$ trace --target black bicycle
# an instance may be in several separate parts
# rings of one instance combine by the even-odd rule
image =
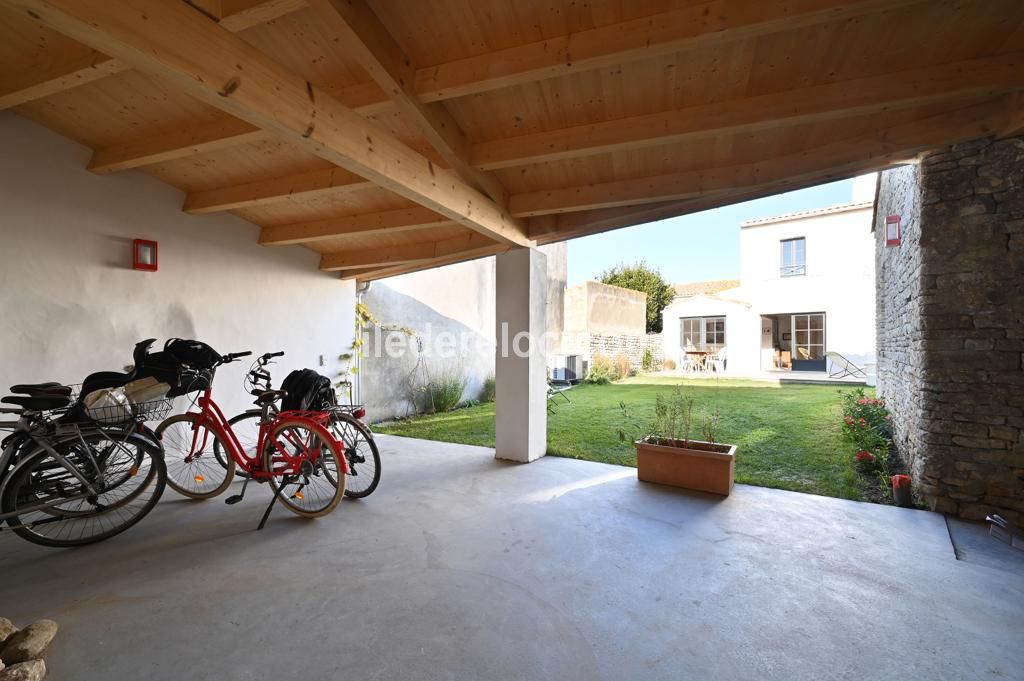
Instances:
[[[167,481],[162,449],[143,425],[146,420],[165,415],[170,408],[169,399],[89,408],[73,395],[73,387],[52,383],[12,386],[11,391],[18,394],[1,400],[18,408],[0,408],[0,413],[18,415],[18,420],[0,423],[0,427],[14,432],[3,440],[0,456],[0,522],[4,521],[17,535],[33,543],[51,547],[72,547],[98,542],[127,530],[152,510],[161,497]]]
[[[381,472],[379,452],[370,428],[360,420],[366,412],[359,405],[340,405],[333,403],[323,410],[331,413],[330,428],[335,437],[342,443],[349,468],[345,483],[345,496],[352,498],[364,498],[372,494],[379,484]],[[244,388],[251,394],[258,397],[272,390],[272,377],[268,368],[275,358],[283,356],[284,351],[261,354],[253,363],[244,380]],[[251,409],[235,416],[228,421],[246,452],[251,453],[257,448],[259,425],[262,415],[262,409]],[[220,450],[219,443],[214,442],[214,454],[221,465],[227,467],[227,453]],[[271,409],[276,412],[279,407],[275,402]],[[236,471],[236,475],[244,477],[245,473]]]

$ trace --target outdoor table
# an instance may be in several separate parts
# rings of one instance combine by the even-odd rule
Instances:
[[[707,358],[711,353],[704,351],[691,351],[687,350],[685,354],[692,356],[699,371],[703,372],[707,370]]]

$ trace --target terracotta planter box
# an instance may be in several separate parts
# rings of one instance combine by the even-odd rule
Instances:
[[[728,496],[733,488],[736,446],[691,440],[684,447],[682,441],[676,441],[672,444],[652,438],[636,441],[638,477],[641,481],[651,482]]]

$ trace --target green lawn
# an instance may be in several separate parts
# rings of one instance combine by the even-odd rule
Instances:
[[[652,414],[655,395],[682,382],[697,404],[709,408],[718,407],[721,417],[719,441],[737,445],[736,478],[738,482],[851,499],[862,499],[861,485],[852,465],[853,447],[842,438],[837,389],[833,386],[813,385],[776,385],[759,382],[732,380],[711,381],[641,376],[608,386],[580,385],[569,391],[570,405],[559,399],[555,411],[549,415],[547,454],[629,466],[636,466],[633,445],[620,442],[617,431],[622,423],[619,401],[624,401],[645,423]],[[494,404],[484,404],[443,414],[418,417],[376,427],[377,432],[434,440],[494,447]]]

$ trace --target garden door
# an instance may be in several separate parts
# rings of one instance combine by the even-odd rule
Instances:
[[[793,346],[792,367],[794,371],[826,371],[825,344],[825,313],[820,313],[792,314]]]

